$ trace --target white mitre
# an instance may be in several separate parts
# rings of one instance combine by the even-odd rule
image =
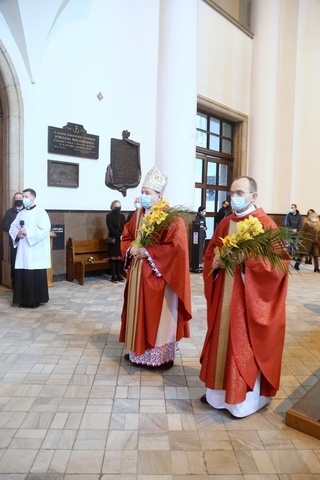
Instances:
[[[161,193],[162,196],[168,181],[168,177],[160,172],[158,168],[155,165],[147,174],[144,181],[142,185],[142,187],[149,188],[157,192]]]

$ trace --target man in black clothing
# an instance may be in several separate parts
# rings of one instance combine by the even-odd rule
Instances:
[[[232,213],[229,202],[226,200],[222,203],[222,207],[218,212],[215,217],[215,229],[216,229],[221,220],[227,216],[231,213]]]
[[[8,232],[10,228],[11,224],[15,219],[20,210],[24,209],[23,200],[23,194],[19,192],[14,194],[13,201],[13,207],[7,210],[3,218],[2,227],[3,231]],[[13,243],[11,238],[9,234],[10,259],[11,267],[11,277],[12,287],[13,289],[14,282],[15,264],[17,249],[13,247]]]
[[[284,222],[285,227],[293,231],[296,235],[291,238],[295,239],[294,242],[291,247],[291,252],[292,257],[295,257],[297,249],[298,235],[299,230],[302,226],[302,217],[298,209],[296,204],[291,204],[290,210],[289,211],[286,215],[285,220],[285,224]],[[290,246],[288,245],[289,246],[289,250],[290,250]]]

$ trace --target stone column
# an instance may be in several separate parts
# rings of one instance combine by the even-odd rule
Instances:
[[[252,29],[254,34],[253,47],[250,119],[249,166],[248,174],[258,180],[259,204],[268,212],[273,212],[274,184],[277,136],[279,71],[280,37],[281,11],[281,0],[266,1],[262,0],[255,0],[252,4]]]
[[[169,178],[165,196],[172,204],[183,204],[189,207],[193,206],[195,174],[195,141],[197,94],[197,46],[198,24],[198,0],[160,0],[159,5],[159,41],[158,64],[157,106],[156,121],[156,156],[155,163]]]

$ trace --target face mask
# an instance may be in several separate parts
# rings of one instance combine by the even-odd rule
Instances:
[[[23,202],[22,198],[21,200],[15,200],[14,202],[14,206],[17,207],[22,207],[23,203]]]
[[[23,205],[26,207],[30,207],[31,203],[31,200],[28,198],[23,198]]]
[[[314,222],[318,222],[318,219],[316,218],[311,218],[311,221]]]
[[[137,202],[136,204],[135,202],[135,208],[137,209],[141,208],[141,203]]]
[[[292,209],[290,209],[289,212],[292,213],[295,211]]]
[[[246,209],[250,203],[249,201],[247,204],[246,197],[232,197],[231,199],[231,203],[232,209],[236,211],[240,211]],[[250,194],[249,196],[251,196]]]
[[[114,207],[114,212],[119,213],[120,213],[121,209],[121,207]]]
[[[151,195],[141,194],[140,201],[141,199],[141,206],[145,208],[146,209],[150,209],[153,204],[152,200],[152,196]]]

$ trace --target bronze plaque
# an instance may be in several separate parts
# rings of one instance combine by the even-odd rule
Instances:
[[[48,126],[48,152],[58,154],[94,159],[99,159],[99,136],[88,134],[82,125],[71,123],[67,123],[67,125],[62,128]]]
[[[126,192],[128,188],[133,188],[139,185],[141,178],[140,153],[140,144],[129,139],[130,133],[127,131],[123,131],[123,140],[115,139],[111,139],[110,163],[107,168],[105,179],[105,183],[109,188],[117,190],[121,192],[123,196],[126,196]]]
[[[77,163],[61,162],[48,160],[48,186],[62,187],[75,188],[79,188],[79,164]]]

